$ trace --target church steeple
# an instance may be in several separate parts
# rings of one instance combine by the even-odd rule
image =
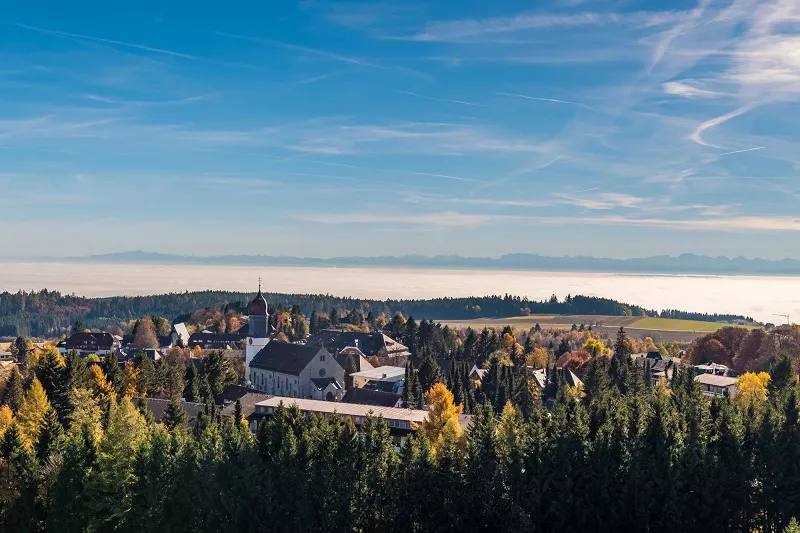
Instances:
[[[249,312],[249,336],[253,338],[268,338],[268,304],[261,291],[261,278],[259,278],[259,284],[258,293],[248,306]]]

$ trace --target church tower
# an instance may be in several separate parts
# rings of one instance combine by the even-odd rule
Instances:
[[[266,300],[261,291],[261,283],[259,277],[259,286],[258,293],[249,305],[249,329],[246,350],[245,382],[251,382],[250,363],[259,351],[267,345],[270,340],[269,335],[269,324],[268,305]]]

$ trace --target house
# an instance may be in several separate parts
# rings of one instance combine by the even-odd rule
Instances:
[[[244,338],[237,333],[231,334],[216,334],[209,331],[203,331],[192,334],[189,338],[188,346],[191,348],[200,347],[201,349],[216,350],[241,349],[242,342]]]
[[[721,376],[730,376],[735,377],[735,372],[731,369],[725,365],[711,362],[705,364],[695,365],[695,369],[697,374],[711,374]]]
[[[344,370],[330,353],[325,348],[288,343],[272,340],[257,353],[249,364],[249,379],[253,387],[268,394],[297,398],[328,400],[340,400],[343,395]],[[313,382],[312,378],[325,380],[325,386],[321,389],[323,381]]]
[[[173,339],[173,345],[176,346],[188,347],[189,345],[190,335],[187,327],[185,323],[181,322],[173,325],[171,335]]]
[[[158,423],[162,422],[165,413],[170,403],[170,400],[164,399],[146,398],[134,397],[130,400],[137,406],[145,402],[153,417],[154,421]],[[189,427],[194,427],[200,414],[205,411],[206,406],[202,403],[186,402],[182,400],[181,404],[187,415],[187,423]]]
[[[475,381],[482,381],[488,369],[478,368],[477,365],[473,365],[472,369],[470,371],[469,376],[470,380]]]
[[[375,368],[372,364],[368,362],[364,355],[356,350],[352,350],[347,348],[335,354],[334,357],[341,367],[347,370],[351,360],[356,372],[360,372]]]
[[[270,395],[259,392],[253,388],[237,385],[227,385],[220,395],[215,396],[215,404],[222,406],[220,414],[226,417],[234,417],[236,408],[236,402],[238,401],[240,405],[242,416],[247,421],[250,426],[251,430],[255,431],[258,422],[263,416],[255,414],[255,405],[259,402],[270,398]]]
[[[386,421],[391,436],[395,444],[395,449],[399,450],[404,444],[408,436],[417,431],[416,426],[424,421],[428,411],[338,402],[332,402],[282,397],[277,396],[256,404],[256,412],[269,417],[281,406],[290,407],[296,406],[300,411],[351,420],[358,429],[363,424],[369,416],[382,418]],[[472,416],[462,414],[459,418],[459,423],[465,431],[468,431]]]
[[[711,397],[721,397],[727,394],[732,398],[736,395],[736,386],[738,379],[734,377],[714,374],[710,373],[704,373],[696,376],[695,381],[701,384],[704,395]]]
[[[651,384],[655,387],[662,379],[671,380],[682,363],[679,358],[665,357],[658,350],[645,353],[639,353],[631,354],[631,360],[643,367],[650,366]]]
[[[374,368],[360,372],[352,373],[350,376],[353,381],[353,387],[362,388],[372,383],[381,381],[386,382],[398,383],[402,384],[404,382],[406,369],[405,367],[385,366]]]
[[[338,353],[346,350],[350,353],[357,353],[365,357],[387,358],[391,360],[399,360],[403,361],[410,356],[408,348],[380,332],[367,333],[358,331],[336,330],[326,329],[313,335],[307,339],[306,344],[314,346],[324,346],[332,353]]]
[[[343,403],[348,403],[364,405],[370,405],[384,407],[401,407],[403,402],[402,398],[402,394],[398,394],[363,388],[359,388],[351,387],[345,394],[341,401]]]
[[[162,358],[162,354],[159,350],[155,349],[143,349],[128,348],[124,349],[121,349],[119,353],[119,360],[122,362],[129,360],[133,360],[139,352],[143,352],[149,359],[155,363]]]
[[[119,348],[120,342],[113,336],[106,332],[99,333],[85,332],[73,333],[68,339],[57,344],[57,348],[60,353],[65,354],[74,351],[79,355],[83,356],[91,354],[96,354],[99,356],[106,355],[114,351]]]

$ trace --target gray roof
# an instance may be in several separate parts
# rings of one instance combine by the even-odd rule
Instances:
[[[240,403],[242,412],[242,416],[246,419],[252,415],[255,411],[255,403],[271,398],[273,396],[263,393],[247,392],[237,399]],[[222,416],[233,417],[235,413],[235,405],[236,401],[234,400],[220,410]]]
[[[341,401],[345,403],[353,404],[370,405],[386,407],[397,407],[402,400],[402,395],[379,391],[354,387],[349,389],[345,394]]]
[[[316,388],[321,391],[328,387],[332,382],[336,389],[343,389],[336,379],[332,377],[326,377],[324,378],[311,378],[311,381]]]
[[[251,362],[250,367],[287,374],[298,375],[313,359],[324,348],[308,346],[272,340],[258,352]]]
[[[389,355],[406,353],[408,348],[380,332],[369,333],[353,331],[324,330],[307,339],[308,344],[323,345],[331,351],[338,351],[348,347],[354,347],[361,351],[365,356],[371,356],[378,355],[381,349],[386,349]]]
[[[727,376],[723,376],[712,374],[700,374],[695,377],[695,381],[705,385],[709,385],[721,387],[729,387],[735,385],[737,381],[737,378]]]
[[[170,403],[170,400],[164,399],[134,397],[130,400],[136,405],[146,401],[148,407],[152,414],[155,422],[160,423]],[[200,413],[204,412],[206,406],[202,403],[198,403],[181,401],[182,406],[187,415],[187,423],[191,428],[195,424]]]

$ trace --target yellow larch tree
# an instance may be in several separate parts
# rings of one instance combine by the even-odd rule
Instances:
[[[111,398],[116,399],[116,393],[112,384],[107,380],[106,376],[101,367],[97,364],[90,366],[90,373],[93,391],[97,397],[106,399]]]
[[[736,385],[736,398],[742,405],[748,405],[752,402],[759,404],[765,402],[767,398],[767,385],[770,379],[770,375],[766,372],[755,373],[753,372],[748,372],[741,375],[738,379]]]
[[[6,431],[13,421],[13,413],[11,409],[8,405],[2,405],[0,408],[0,439],[1,441]]]
[[[138,372],[132,360],[128,360],[125,365],[123,373],[123,389],[125,397],[130,398],[137,395]]]
[[[25,393],[22,405],[17,416],[17,422],[21,431],[23,438],[28,446],[32,446],[38,438],[46,414],[50,406],[50,404],[45,391],[38,379],[34,377],[30,387]]]
[[[463,431],[457,419],[462,412],[462,405],[454,405],[454,396],[443,383],[437,383],[425,394],[426,402],[430,407],[422,424],[417,426],[421,434],[428,442],[433,456],[437,457],[448,451],[463,447]]]

